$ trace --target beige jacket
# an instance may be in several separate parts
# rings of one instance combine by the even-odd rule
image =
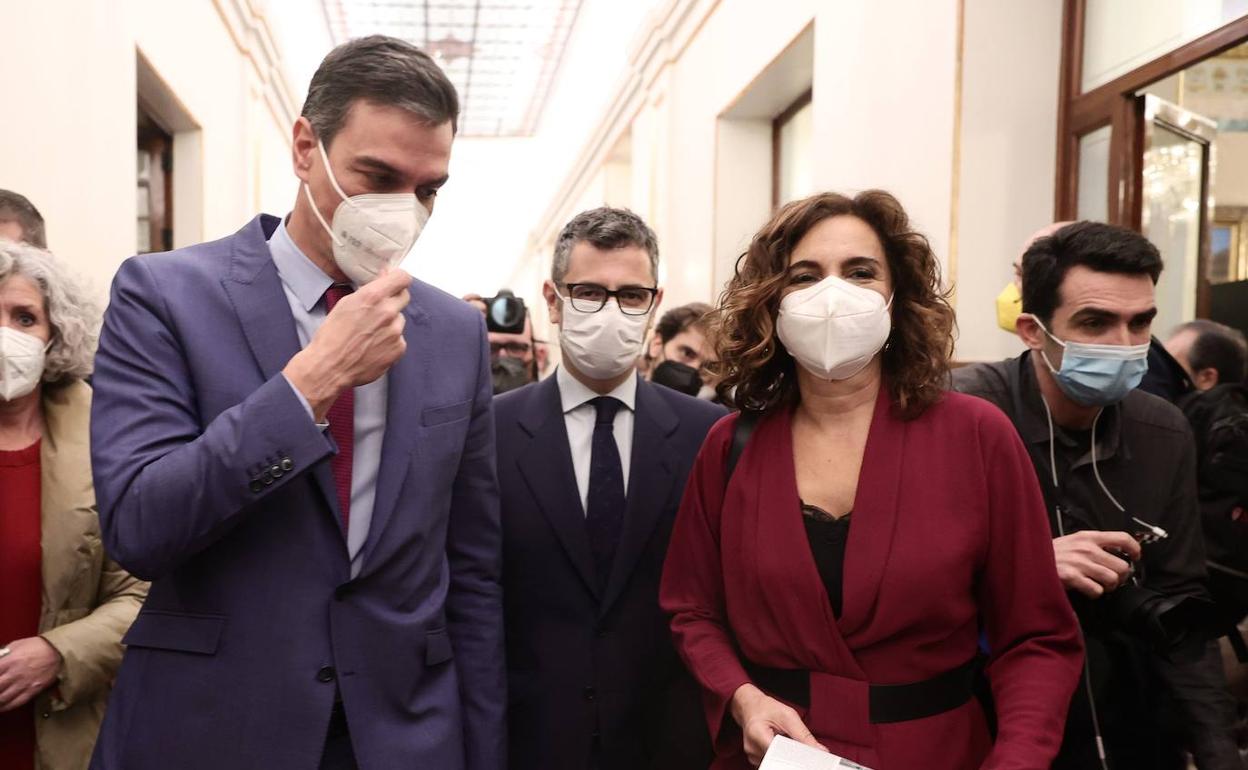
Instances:
[[[81,381],[64,387],[46,390],[43,399],[45,427],[41,450],[42,607],[38,633],[61,653],[64,662],[56,685],[40,694],[34,701],[37,743],[36,770],[86,770],[103,716],[113,678],[124,652],[120,640],[136,616],[147,593],[148,584],[133,577],[103,553],[92,478],[89,445],[91,388]]]

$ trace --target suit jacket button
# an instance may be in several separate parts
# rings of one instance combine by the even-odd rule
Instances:
[[[336,673],[334,667],[330,666],[324,666],[318,671],[316,676],[317,680],[323,683],[328,683],[334,681],[336,677]]]
[[[285,472],[291,471],[294,467],[294,462],[288,457],[286,457],[281,460],[280,465],[281,469]]]
[[[269,473],[271,474],[274,479],[280,479],[284,474],[284,472],[280,466],[276,464],[269,469]]]
[[[250,483],[250,489],[253,493],[257,493],[261,492],[263,488],[263,483],[257,478],[253,478]]]
[[[265,486],[271,486],[274,482],[274,478],[270,472],[266,470],[261,476],[261,480]]]
[[[590,701],[595,700],[596,694],[595,688],[591,686],[584,687],[583,694],[585,700]]]

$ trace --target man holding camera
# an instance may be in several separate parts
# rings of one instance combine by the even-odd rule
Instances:
[[[657,284],[658,249],[654,232],[631,211],[603,207],[576,215],[557,238],[551,278],[543,287],[551,317],[558,326],[563,361],[553,377],[495,398],[504,545],[504,607],[509,685],[509,767],[513,770],[660,770],[708,767],[711,743],[702,716],[697,688],[675,654],[667,619],[657,603],[658,584],[675,516],[692,462],[711,425],[727,412],[723,408],[642,380],[634,368],[663,293]]]
[[[954,388],[992,401],[1011,418],[1028,448],[1050,510],[1057,567],[1081,622],[1087,647],[1085,683],[1072,702],[1062,749],[1053,768],[1118,768],[1172,770],[1186,767],[1179,743],[1193,752],[1200,768],[1242,768],[1230,731],[1234,713],[1210,637],[1211,609],[1204,586],[1205,558],[1197,509],[1194,443],[1183,413],[1164,400],[1135,389],[1146,369],[1151,323],[1156,314],[1155,286],[1163,266],[1157,249],[1137,232],[1099,223],[1077,221],[1031,243],[1022,260],[1022,312],[1016,330],[1029,349],[1016,359],[962,368],[954,374]]]
[[[463,299],[481,310],[486,318],[490,350],[494,394],[498,395],[538,380],[546,368],[547,354],[544,344],[535,338],[531,317],[523,300],[504,288],[496,296],[487,298],[477,294],[464,295]]]

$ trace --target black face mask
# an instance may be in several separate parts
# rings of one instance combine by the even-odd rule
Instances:
[[[703,382],[697,370],[687,365],[670,360],[666,360],[656,366],[651,376],[652,382],[672,389],[690,396],[697,396],[703,386]]]
[[[529,365],[519,359],[508,357],[500,357],[492,361],[491,365],[494,395],[497,395],[523,386],[533,381]]]

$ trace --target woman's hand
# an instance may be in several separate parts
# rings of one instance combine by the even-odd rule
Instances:
[[[59,652],[40,636],[15,640],[6,646],[9,653],[0,658],[0,712],[6,712],[23,706],[45,689],[54,683],[62,662]]]
[[[754,685],[746,683],[736,690],[730,703],[732,716],[741,727],[744,737],[744,749],[748,759],[753,766],[759,766],[774,737],[779,734],[825,752],[829,750],[818,742],[794,709],[767,695]]]

